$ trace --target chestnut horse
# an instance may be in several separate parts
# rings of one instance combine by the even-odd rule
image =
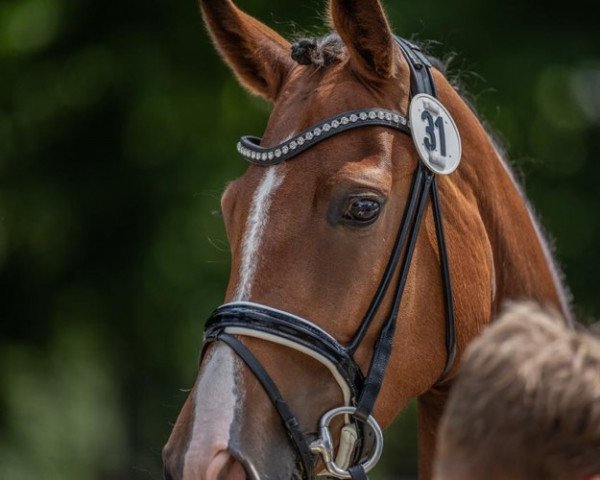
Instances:
[[[411,181],[420,161],[411,137],[384,126],[368,126],[337,134],[300,153],[295,159],[269,166],[251,165],[243,176],[229,184],[222,197],[222,210],[232,254],[231,274],[224,300],[253,302],[309,319],[343,345],[351,340],[371,302],[387,264],[409,196]],[[393,36],[379,0],[330,0],[330,18],[334,33],[324,38],[290,43],[268,27],[238,9],[230,0],[201,0],[202,15],[217,48],[244,88],[273,102],[273,109],[261,145],[276,145],[339,113],[373,107],[407,113],[411,84],[409,64]],[[531,299],[554,306],[569,318],[567,301],[549,250],[532,213],[509,168],[471,108],[454,89],[439,68],[431,69],[438,98],[456,123],[462,142],[462,162],[453,174],[439,177],[437,187],[443,208],[447,255],[451,269],[458,360],[468,343],[485,327],[504,301],[511,299]],[[163,453],[166,479],[188,480],[300,478],[299,458],[263,385],[242,359],[224,342],[213,342],[205,348],[195,384],[185,403]],[[420,479],[430,479],[436,430],[458,362],[440,382],[446,363],[444,290],[434,215],[429,207],[424,213],[399,311],[389,364],[372,416],[385,428],[414,397],[418,398],[419,414]],[[238,339],[262,365],[296,417],[303,432],[316,432],[323,413],[345,402],[329,370],[312,356],[281,344],[245,336]],[[384,317],[378,313],[353,356],[363,373],[367,372]],[[383,311],[388,311],[393,297],[391,290],[383,299]],[[340,421],[331,428],[336,444],[342,426]]]

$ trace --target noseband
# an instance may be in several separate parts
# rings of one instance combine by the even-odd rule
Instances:
[[[243,136],[237,146],[239,153],[251,163],[266,166],[289,160],[317,143],[346,130],[368,126],[384,126],[411,135],[421,160],[415,171],[406,207],[388,263],[373,299],[352,341],[345,346],[313,323],[284,311],[250,302],[234,302],[220,306],[207,321],[204,346],[215,341],[225,342],[244,361],[262,385],[280,416],[302,465],[304,479],[313,479],[316,454],[321,456],[326,469],[322,474],[338,478],[367,479],[366,473],[378,462],[383,446],[382,431],[371,414],[381,387],[392,349],[396,323],[421,223],[429,200],[431,201],[437,239],[444,298],[446,363],[441,378],[445,377],[452,367],[456,352],[456,340],[453,301],[448,258],[446,249],[436,174],[449,174],[457,168],[461,154],[460,138],[452,117],[437,99],[430,63],[417,46],[396,36],[396,41],[408,61],[411,75],[411,95],[408,119],[399,113],[381,108],[373,108],[346,112],[323,121],[277,146],[264,148],[259,137]],[[321,418],[318,438],[310,442],[273,381],[264,368],[247,347],[239,340],[239,336],[255,337],[291,348],[317,360],[329,370],[341,389],[345,404],[328,412]],[[380,309],[398,268],[400,273],[393,293],[393,300],[377,338],[367,374],[363,374],[353,357]],[[337,416],[342,416],[344,424],[336,453],[328,424]]]

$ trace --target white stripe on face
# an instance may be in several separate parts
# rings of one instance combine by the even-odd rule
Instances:
[[[234,420],[237,402],[243,403],[243,396],[238,397],[239,391],[236,380],[240,361],[229,347],[223,344],[217,344],[203,363],[202,371],[197,383],[194,401],[194,416],[192,434],[188,448],[185,455],[183,479],[196,478],[196,473],[203,468],[198,464],[213,459],[218,452],[227,449],[230,438],[231,426]]]
[[[268,167],[254,194],[247,221],[242,246],[239,279],[233,298],[234,301],[248,300],[252,289],[253,279],[259,260],[259,249],[265,229],[273,194],[282,183],[284,176],[281,170],[283,165],[275,165],[277,166]]]

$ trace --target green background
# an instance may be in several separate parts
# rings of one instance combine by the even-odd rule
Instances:
[[[200,22],[197,5],[191,0],[120,1],[110,0],[0,0],[0,479],[15,480],[160,479],[160,452],[194,377],[204,320],[221,300],[229,270],[228,249],[220,218],[215,214],[225,182],[242,173],[246,165],[236,156],[234,144],[242,133],[261,134],[270,106],[244,92],[216,55]],[[452,54],[451,75],[459,77],[488,124],[502,136],[517,170],[525,174],[527,193],[555,241],[557,254],[573,292],[579,317],[586,320],[600,314],[596,277],[600,267],[598,214],[600,167],[600,46],[597,19],[584,3],[414,0],[386,2],[395,33],[433,42],[430,51],[444,58]],[[240,0],[241,6],[288,36],[323,32],[323,2]],[[414,406],[400,418],[389,440],[377,479],[410,477],[417,469]]]

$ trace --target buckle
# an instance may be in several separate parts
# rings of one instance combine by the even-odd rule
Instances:
[[[336,478],[347,479],[352,478],[347,468],[342,468],[336,463],[334,458],[335,454],[331,433],[329,425],[334,417],[341,415],[348,415],[353,416],[357,409],[351,406],[343,406],[331,410],[323,415],[320,421],[319,430],[320,437],[311,443],[310,448],[312,452],[322,457],[327,471],[329,475]],[[381,456],[383,449],[383,434],[381,429],[372,415],[368,416],[366,423],[373,432],[375,436],[375,444],[369,457],[360,463],[365,472],[370,471],[377,463]]]

